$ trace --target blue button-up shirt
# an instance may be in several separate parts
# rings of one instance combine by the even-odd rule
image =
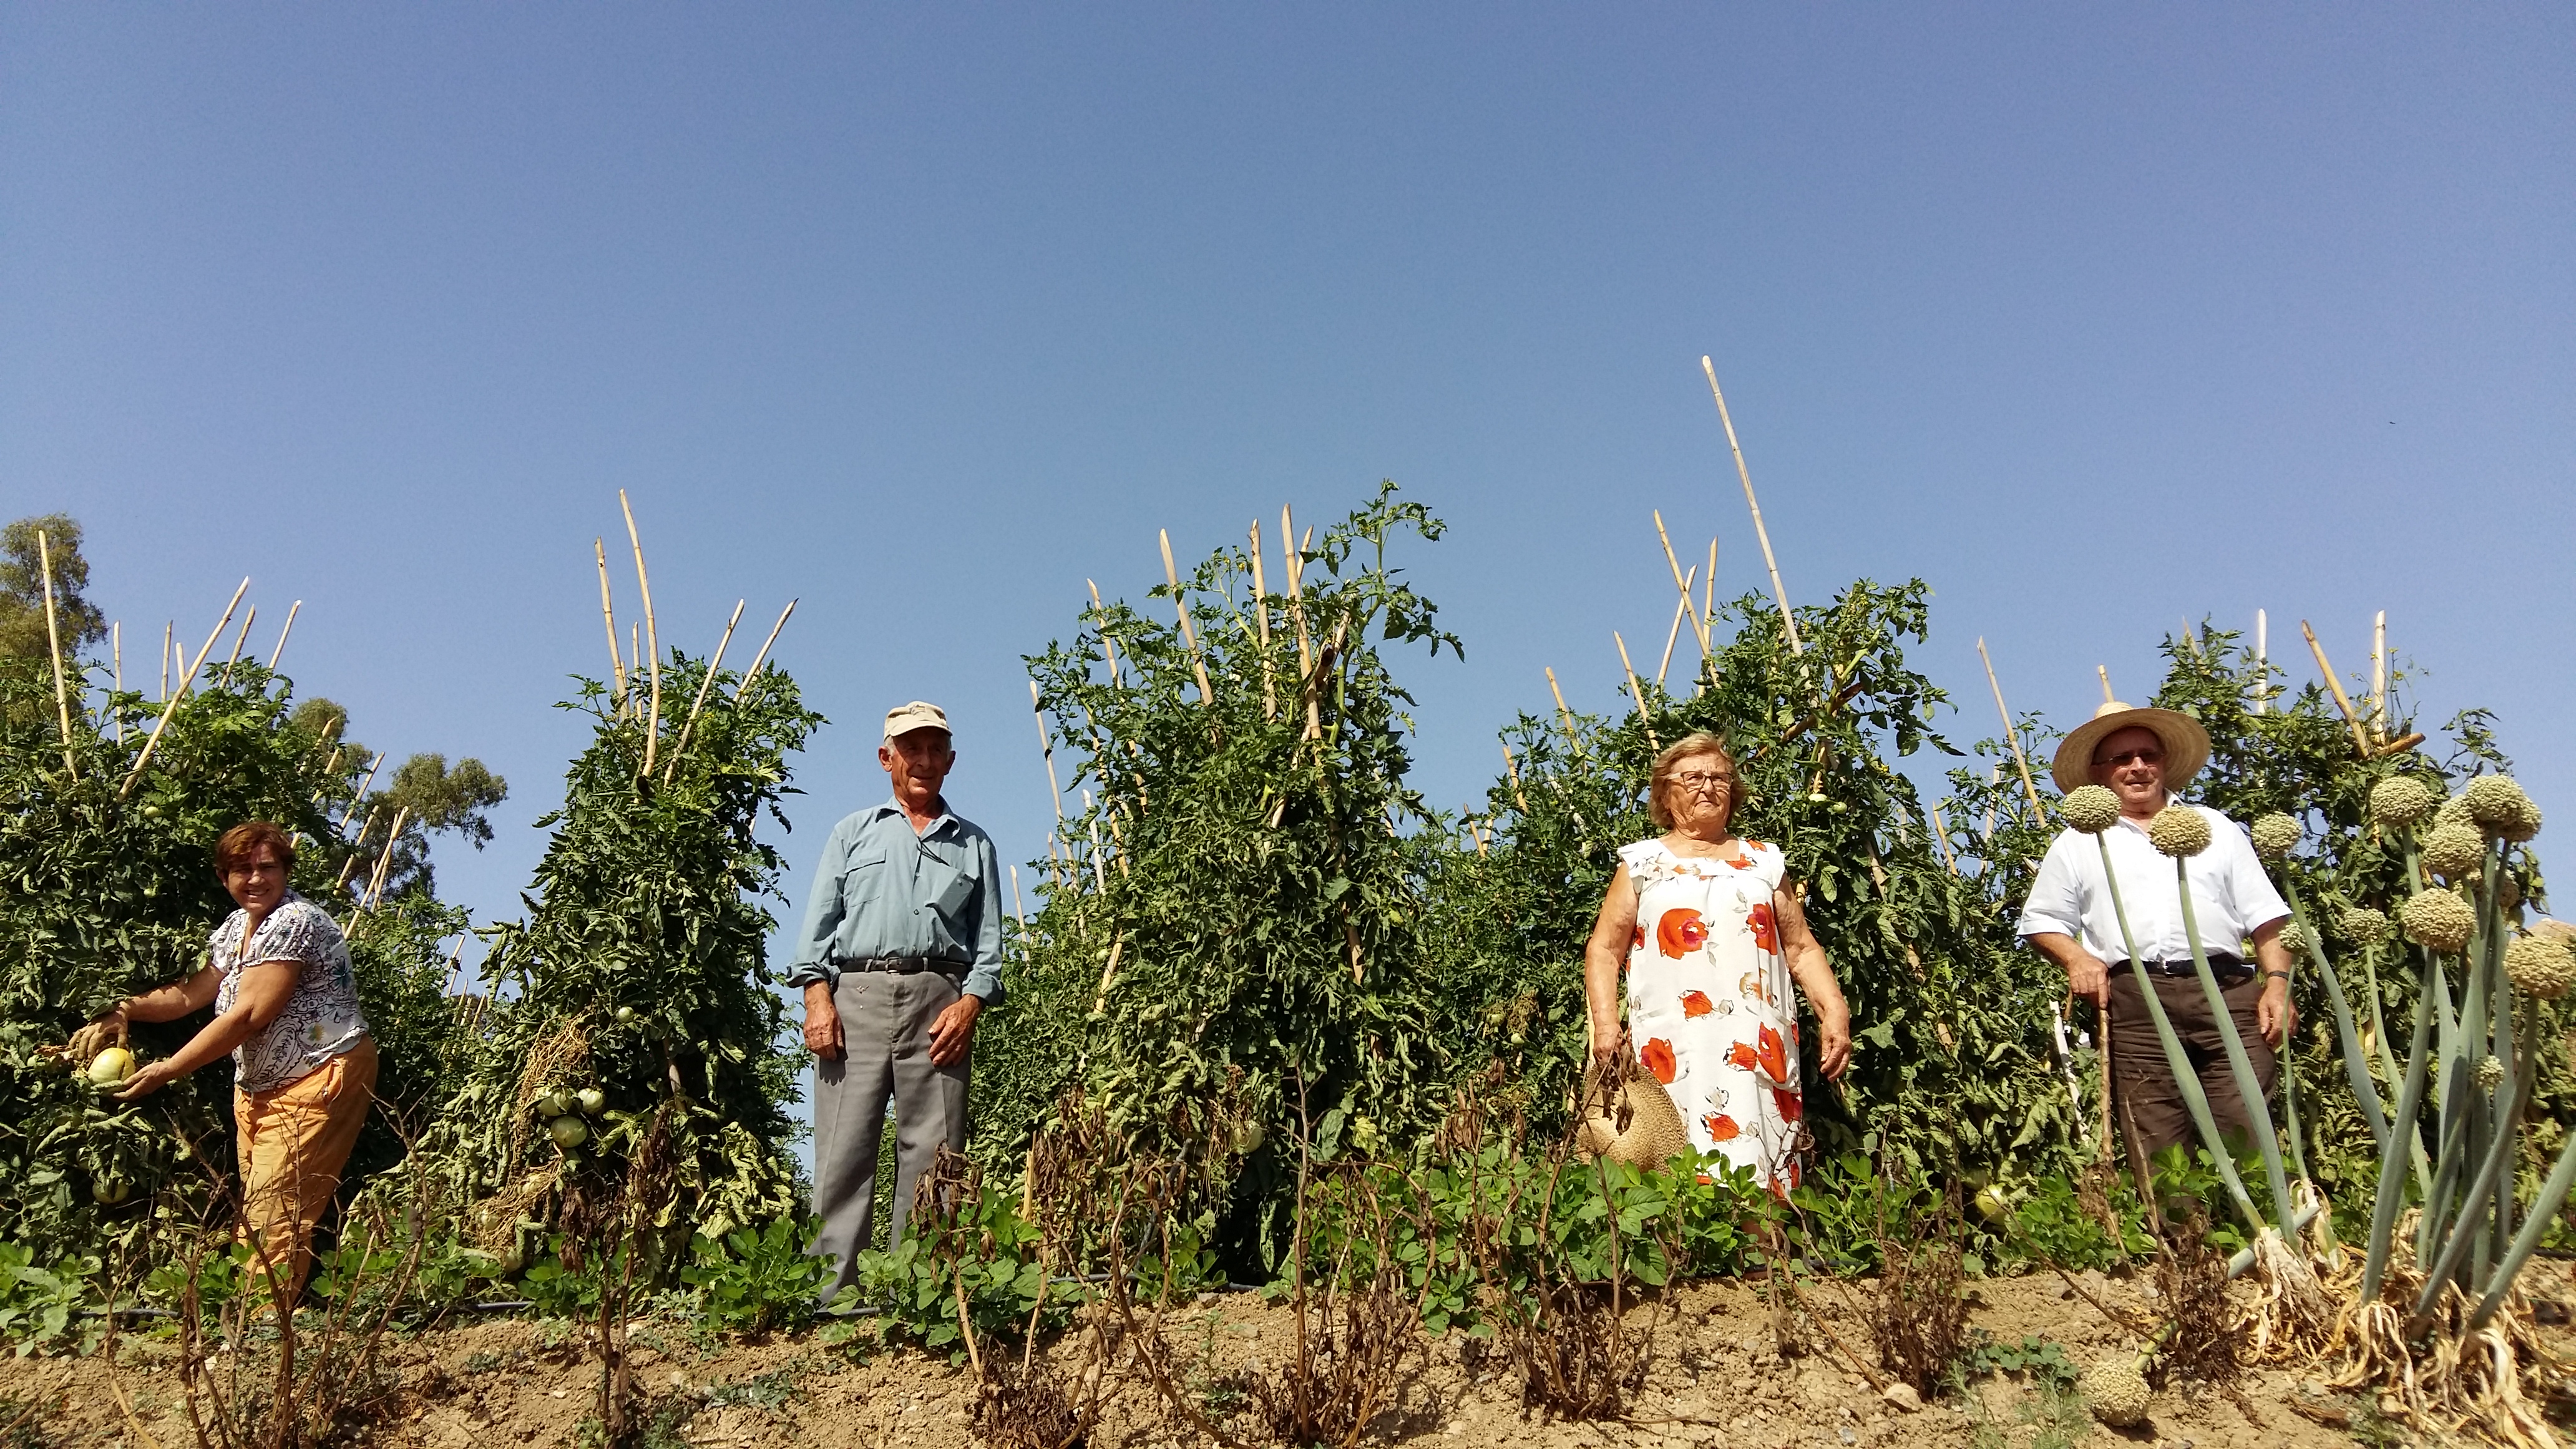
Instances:
[[[838,962],[875,957],[931,957],[968,966],[962,990],[996,1006],[1002,997],[1000,979],[1002,912],[995,847],[983,830],[946,812],[917,834],[900,804],[892,799],[848,816],[835,826],[823,850],[787,984],[794,988],[815,982],[838,983]]]

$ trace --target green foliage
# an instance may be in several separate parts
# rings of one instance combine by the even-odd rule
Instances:
[[[1962,1393],[1979,1380],[1999,1374],[2021,1378],[2033,1385],[2063,1393],[2073,1388],[2083,1372],[2056,1341],[2030,1334],[2016,1341],[2000,1341],[1984,1329],[1973,1330],[1969,1342],[1948,1375],[1953,1393]]]
[[[0,1343],[14,1343],[18,1357],[55,1352],[90,1353],[104,1334],[107,1320],[96,1311],[106,1306],[98,1282],[103,1265],[95,1256],[68,1257],[39,1268],[34,1254],[24,1243],[0,1242]]]
[[[715,1238],[794,1213],[797,1195],[789,1144],[796,1060],[771,1048],[784,1020],[764,954],[775,920],[757,899],[775,892],[784,861],[754,830],[788,790],[788,759],[818,723],[785,673],[767,669],[736,697],[734,675],[720,676],[696,722],[646,719],[640,698],[613,698],[586,680],[580,704],[595,719],[593,743],[571,764],[565,805],[539,822],[554,829],[522,921],[492,927],[485,971],[489,1001],[424,1146],[441,1203],[479,1205],[467,1222],[469,1239],[496,1250],[524,1221],[557,1225],[565,1212],[619,1200],[638,1154],[652,1141],[652,1228],[668,1241],[646,1252],[640,1283],[669,1282],[691,1228]],[[602,1090],[606,1103],[579,1149],[557,1148],[535,1108],[540,1092],[585,1087]],[[664,701],[694,698],[707,666],[675,653],[663,676]]]
[[[762,1228],[740,1227],[718,1240],[699,1233],[691,1241],[691,1262],[679,1272],[681,1280],[695,1290],[691,1309],[700,1323],[722,1333],[751,1334],[803,1323],[812,1316],[816,1292],[826,1275],[824,1262],[807,1252],[816,1225],[810,1221],[781,1216]]]
[[[107,637],[107,626],[101,611],[84,596],[90,580],[90,566],[82,551],[83,530],[69,515],[57,513],[18,519],[0,529],[0,657],[43,661],[51,656],[45,609],[43,565],[49,563],[53,580],[54,630],[65,658],[77,658],[82,649]],[[38,532],[45,534],[45,557],[40,559]]]
[[[1060,748],[1073,755],[1088,808],[1063,831],[1040,911],[1010,972],[1008,1014],[980,1037],[975,1085],[978,1161],[1008,1175],[1064,1087],[1075,1084],[1144,1150],[1206,1153],[1166,1137],[1162,1107],[1239,1081],[1241,1151],[1219,1142],[1233,1186],[1211,1242],[1231,1270],[1277,1263],[1295,1174],[1285,1144],[1298,1072],[1329,1138],[1343,1125],[1359,1147],[1409,1142],[1437,1120],[1449,1094],[1423,932],[1422,842],[1397,827],[1428,812],[1406,783],[1409,697],[1394,679],[1380,645],[1458,646],[1434,624],[1434,607],[1386,565],[1386,549],[1407,531],[1435,539],[1442,525],[1388,487],[1299,556],[1306,576],[1296,590],[1272,567],[1258,596],[1247,588],[1254,561],[1242,550],[1223,550],[1193,570],[1181,587],[1197,649],[1178,627],[1116,603],[1088,616],[1081,636],[1029,660]],[[1198,697],[1202,665],[1215,697]]]
[[[863,1307],[879,1309],[881,1332],[948,1353],[954,1363],[969,1358],[960,1328],[959,1299],[962,1293],[977,1339],[1020,1339],[1030,1327],[1032,1315],[1052,1307],[1040,1320],[1041,1328],[1061,1325],[1082,1296],[1078,1287],[1050,1286],[1040,1230],[1017,1214],[1015,1194],[981,1183],[949,1216],[916,1217],[913,1229],[889,1250],[862,1250],[855,1260],[856,1280],[834,1304],[841,1312]]]
[[[2066,1271],[2103,1270],[2141,1260],[2153,1252],[2153,1244],[2140,1203],[2124,1177],[2112,1186],[2107,1201],[2114,1220],[2109,1224],[2081,1201],[2077,1187],[2066,1179],[2050,1177],[2036,1182],[2014,1207],[2007,1232],[2008,1251],[2024,1259],[2049,1264]]]

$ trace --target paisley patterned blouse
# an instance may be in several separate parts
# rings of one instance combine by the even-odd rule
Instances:
[[[210,937],[210,963],[222,974],[214,1007],[218,1014],[230,1009],[237,998],[242,973],[248,966],[283,961],[300,963],[293,994],[279,1016],[235,1050],[236,1084],[246,1092],[266,1092],[289,1084],[355,1047],[366,1031],[343,933],[328,913],[290,889],[243,948],[246,913],[237,908]]]

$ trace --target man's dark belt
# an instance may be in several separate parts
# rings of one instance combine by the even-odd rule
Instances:
[[[860,958],[838,958],[831,963],[839,971],[847,973],[866,973],[879,972],[901,975],[912,975],[926,972],[962,979],[970,969],[968,963],[940,958],[913,956],[879,956]]]
[[[2135,963],[2125,961],[2113,964],[2108,969],[2109,974],[2118,974],[2136,967],[2150,974],[2181,977],[2196,976],[2196,966],[2187,956],[2179,960]],[[2229,953],[2209,952],[2207,959],[2214,975],[2223,981],[2230,976],[2248,974],[2252,970],[2241,958]]]

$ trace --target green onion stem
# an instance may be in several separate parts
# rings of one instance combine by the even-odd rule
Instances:
[[[2271,1121],[2268,1102],[2234,1022],[2226,997],[2216,980],[2200,938],[2187,875],[2187,858],[2176,857],[2177,884],[2186,936],[2198,976],[2218,1026],[2225,1052],[2264,1163],[2276,1213],[2286,1218],[2292,1206],[2281,1149]]]
[[[2407,1159],[2418,1140],[2414,1125],[2422,1104],[2431,1040],[2431,991],[2419,991],[2411,1037],[2408,1067],[2400,1092],[2396,1122],[2407,1125],[2408,1130],[2391,1133],[2383,1155],[2376,1189],[2360,1302],[2376,1302],[2389,1254],[2396,1218],[2403,1201]],[[2428,975],[2433,969],[2430,953],[2424,953]]]

